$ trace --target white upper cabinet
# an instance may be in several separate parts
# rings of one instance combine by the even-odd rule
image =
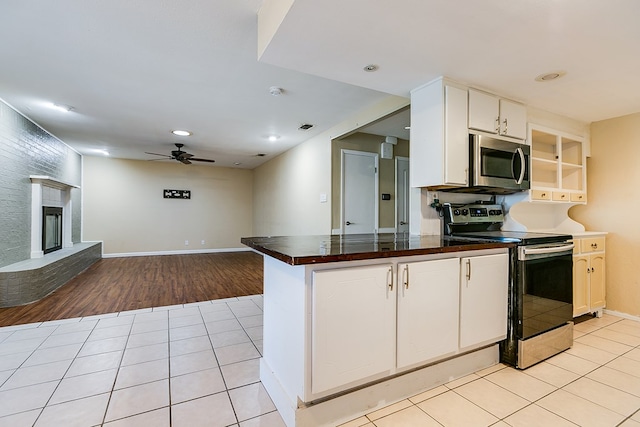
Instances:
[[[410,168],[411,186],[416,187],[445,186],[458,187],[468,185],[469,151],[469,139],[467,121],[467,89],[450,83],[442,78],[411,91],[411,133],[410,156],[414,166]]]
[[[522,104],[495,96],[490,94],[473,89],[469,89],[469,115],[468,119],[469,125],[469,129],[473,129],[500,135],[525,140],[527,135],[526,120],[526,107]]]
[[[584,138],[534,124],[530,124],[531,162],[532,171],[531,200],[544,201],[586,203],[586,160],[584,144]]]

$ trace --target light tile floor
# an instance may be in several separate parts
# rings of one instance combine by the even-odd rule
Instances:
[[[259,360],[262,348],[262,295],[172,306],[0,328],[0,426],[113,427],[145,426],[162,427],[234,426],[239,427],[283,427],[284,423],[259,380]]]
[[[500,364],[448,383],[353,420],[339,427],[416,427],[420,426],[473,427],[489,426],[504,427],[546,427],[559,426],[606,427],[611,426],[640,427],[640,322],[604,314],[602,318],[594,318],[575,325],[573,348],[523,371]]]
[[[262,348],[262,296],[245,297],[0,328],[0,427],[42,426],[89,427],[190,426],[284,427],[282,420],[259,380],[259,360]],[[640,427],[640,322],[604,314],[602,318],[591,319],[575,326],[574,348],[524,371],[500,365],[483,370],[375,411],[341,426],[345,427],[478,426],[611,426]]]

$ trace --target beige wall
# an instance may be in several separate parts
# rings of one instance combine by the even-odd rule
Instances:
[[[591,157],[587,162],[588,205],[574,207],[570,211],[570,216],[585,225],[587,230],[601,230],[609,232],[606,239],[606,301],[608,309],[636,316],[640,315],[640,274],[638,268],[640,260],[640,227],[638,222],[640,206],[640,170],[637,163],[640,158],[640,113],[632,115],[596,122],[591,125]]]
[[[177,162],[153,162],[84,156],[83,161],[83,241],[104,241],[104,254],[152,253],[181,251],[198,251],[243,248],[239,238],[252,235],[253,196],[252,187],[253,172],[249,170],[226,168],[198,164],[184,165]],[[191,190],[191,200],[163,199],[163,189]]]
[[[341,150],[346,149],[380,154],[380,146],[385,137],[358,132],[332,142],[332,229],[340,229],[341,155]],[[394,148],[394,159],[383,159],[379,156],[379,194],[386,193],[391,194],[391,200],[383,201],[379,196],[379,228],[395,228],[395,157],[409,157],[409,141],[399,139],[397,144]]]
[[[343,122],[295,147],[255,169],[253,182],[254,194],[253,204],[254,212],[253,231],[258,236],[331,234],[331,141],[380,118],[388,115],[409,104],[409,98],[390,96],[378,104],[365,108]],[[320,202],[320,195],[326,195],[328,201]]]

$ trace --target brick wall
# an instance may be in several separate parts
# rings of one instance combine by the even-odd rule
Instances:
[[[81,186],[81,155],[0,100],[0,268],[30,258],[31,246],[30,224],[31,220],[31,186],[30,175],[44,175],[72,184]],[[72,241],[76,243],[81,241],[81,193],[79,189],[72,189],[71,194],[73,207],[72,218]]]

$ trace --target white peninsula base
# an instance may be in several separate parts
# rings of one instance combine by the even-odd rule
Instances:
[[[291,265],[264,255],[264,327],[263,355],[260,366],[260,379],[288,427],[308,427],[335,426],[455,379],[499,363],[499,342],[506,337],[509,255],[506,248],[441,254],[302,265]],[[420,360],[400,364],[401,354],[420,354]]]

